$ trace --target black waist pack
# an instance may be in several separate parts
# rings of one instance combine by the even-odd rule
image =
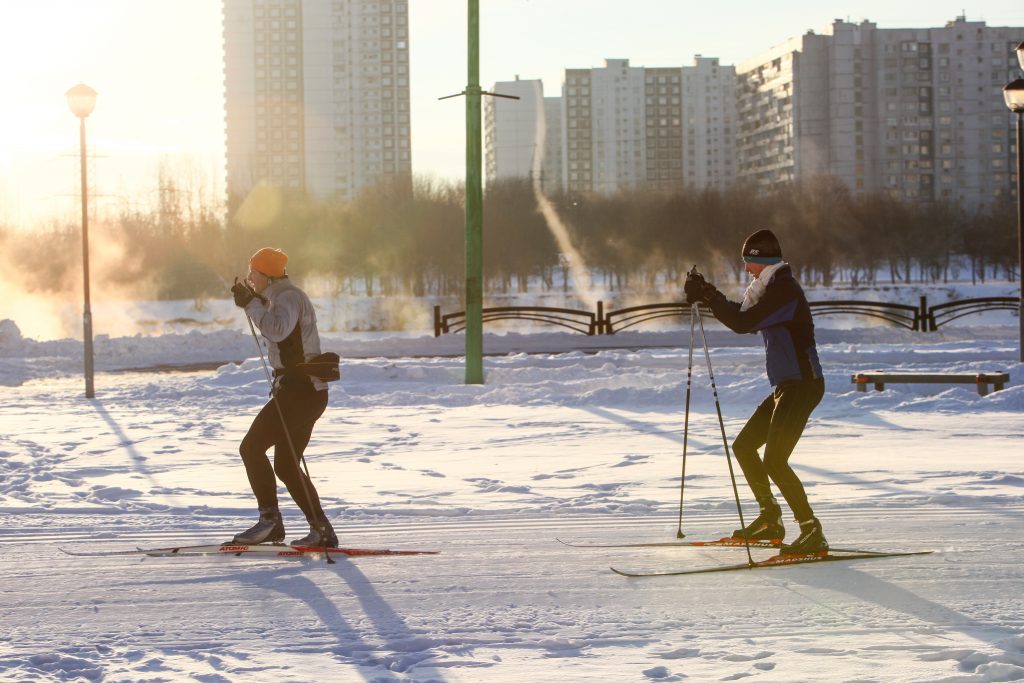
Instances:
[[[331,352],[327,352],[321,354],[306,362],[297,364],[297,369],[309,376],[328,382],[335,381],[340,379],[340,367],[339,369],[340,358],[338,354]]]

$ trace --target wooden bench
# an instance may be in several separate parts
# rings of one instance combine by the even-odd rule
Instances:
[[[988,385],[993,385],[995,391],[1002,390],[1009,379],[1009,374],[1005,372],[965,373],[888,372],[884,371],[869,371],[858,373],[851,376],[852,383],[857,384],[857,391],[866,392],[868,384],[874,384],[874,388],[878,391],[882,391],[886,383],[975,384],[979,395],[984,396],[988,394]]]

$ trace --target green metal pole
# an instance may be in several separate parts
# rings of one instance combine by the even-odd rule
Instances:
[[[483,286],[482,257],[482,179],[481,88],[479,82],[479,0],[468,0],[468,84],[466,88],[466,188],[465,211],[466,323],[465,331],[466,345],[466,361],[465,384],[483,384],[482,343],[482,292]]]

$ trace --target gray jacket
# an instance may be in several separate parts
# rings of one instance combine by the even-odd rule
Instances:
[[[314,307],[308,296],[286,277],[274,281],[260,293],[269,301],[266,305],[256,296],[245,307],[246,312],[269,343],[269,361],[274,370],[281,371],[294,367],[297,363],[306,362],[321,354],[321,349]],[[327,384],[316,378],[310,378],[316,390],[327,390]],[[275,386],[279,385],[280,377],[275,380]]]

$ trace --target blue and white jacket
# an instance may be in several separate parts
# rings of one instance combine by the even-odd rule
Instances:
[[[784,263],[767,283],[765,291],[759,301],[745,311],[741,310],[741,304],[727,300],[723,294],[715,290],[707,302],[716,318],[730,329],[738,333],[761,332],[766,350],[766,368],[769,381],[775,387],[785,382],[817,379],[823,376],[816,348],[813,321],[805,294],[793,275],[789,265]]]

